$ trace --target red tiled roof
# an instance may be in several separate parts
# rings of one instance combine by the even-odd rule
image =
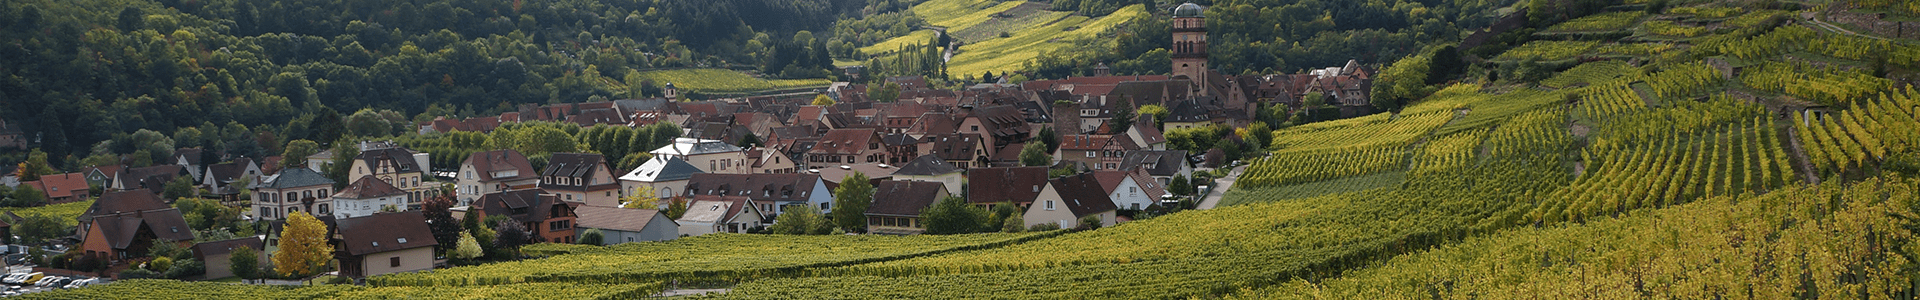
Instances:
[[[42,192],[49,198],[64,198],[69,197],[76,198],[84,198],[89,192],[89,186],[83,174],[79,173],[68,173],[64,174],[42,175],[39,181],[24,182],[21,184],[31,185]]]
[[[503,149],[499,150],[479,152],[471,154],[463,164],[472,165],[480,181],[500,181],[533,178],[537,175],[525,156],[513,149]],[[493,173],[507,170],[517,170],[516,176],[501,178],[494,177]]]
[[[870,143],[875,143],[874,139],[878,136],[875,129],[867,128],[857,129],[836,129],[828,131],[820,140],[819,144],[813,148],[813,153],[840,155],[857,154],[868,149]]]
[[[976,204],[989,204],[1004,201],[1016,203],[1031,203],[1039,194],[1039,190],[1043,189],[1047,182],[1048,176],[1046,167],[1014,167],[1010,168],[978,168],[970,170],[968,176],[970,202]]]

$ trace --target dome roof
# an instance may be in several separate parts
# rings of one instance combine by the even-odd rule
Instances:
[[[1174,8],[1172,15],[1175,17],[1204,17],[1203,12],[1205,8],[1197,4],[1189,2],[1180,5]]]

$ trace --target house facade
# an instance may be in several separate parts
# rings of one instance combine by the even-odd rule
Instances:
[[[87,255],[115,264],[130,258],[145,257],[150,248],[161,243],[171,243],[183,248],[191,245],[194,235],[193,229],[189,227],[179,210],[174,207],[155,210],[141,210],[126,212],[93,215],[81,245]]]
[[[876,234],[919,234],[925,231],[926,225],[920,214],[939,201],[950,195],[942,184],[937,182],[911,181],[883,181],[876,185],[872,203],[866,212],[868,232]]]
[[[423,200],[437,193],[439,185],[426,182],[426,168],[429,160],[427,154],[415,152],[404,148],[393,147],[363,150],[354,160],[347,178],[360,178],[371,176],[405,192],[404,204],[408,210],[417,210]]]
[[[482,205],[481,218],[492,216],[504,216],[519,222],[528,230],[532,232],[532,242],[572,243],[576,238],[575,226],[577,218],[573,209],[580,204],[567,202],[552,194],[540,189],[502,192],[484,195],[481,199]]]
[[[24,186],[30,186],[44,194],[50,204],[55,204],[79,201],[88,198],[90,194],[90,188],[85,177],[80,173],[68,173],[64,174],[53,174],[41,175],[39,180],[20,183]]]
[[[472,153],[462,164],[456,176],[456,206],[468,206],[482,195],[504,191],[536,188],[539,183],[539,177],[525,156],[513,149],[505,149]]]
[[[583,153],[553,153],[545,169],[541,171],[539,187],[559,197],[564,201],[581,203],[594,206],[619,206],[619,199],[626,194],[602,155]]]
[[[1165,186],[1161,185],[1142,169],[1136,169],[1127,171],[1096,171],[1092,172],[1118,210],[1143,210],[1159,203],[1163,197],[1168,195]]]
[[[677,138],[674,144],[662,147],[649,152],[657,159],[679,158],[707,173],[745,174],[751,172],[749,160],[742,148],[717,140],[708,140],[689,138]]]
[[[859,128],[857,129],[836,129],[828,131],[806,155],[806,163],[810,166],[829,166],[845,164],[866,163],[882,163],[887,161],[889,153],[883,146],[883,141],[875,128]]]
[[[639,167],[620,177],[622,189],[628,193],[634,193],[644,187],[650,188],[655,192],[655,197],[664,199],[681,196],[684,192],[690,178],[695,174],[704,173],[704,171],[688,163],[681,158],[662,158],[656,157],[644,163]]]
[[[832,195],[821,175],[803,174],[716,174],[707,173],[693,175],[690,179],[684,195],[689,198],[696,198],[700,196],[730,196],[745,197],[751,201],[747,203],[754,206],[769,219],[785,212],[790,206],[811,206],[825,213],[831,212]]]
[[[966,177],[961,169],[953,167],[935,156],[929,155],[923,155],[905,164],[892,174],[892,179],[902,181],[920,181],[940,183],[949,194],[960,194]]]
[[[204,278],[214,279],[234,276],[231,265],[231,255],[235,250],[244,247],[259,251],[264,251],[264,242],[259,236],[253,236],[221,241],[211,241],[193,245],[192,249],[194,258],[204,264],[205,269]],[[267,259],[267,255],[256,255],[257,265],[262,266],[271,265],[271,261]]]
[[[304,168],[291,168],[270,176],[264,177],[255,185],[254,194],[250,200],[251,208],[246,213],[263,220],[278,220],[283,218],[287,212],[296,211],[332,211],[334,205],[331,191],[334,181],[317,172]]]
[[[333,195],[332,200],[335,205],[330,212],[321,210],[317,205],[310,213],[317,215],[331,215],[340,219],[372,215],[376,213],[385,211],[394,212],[414,210],[407,207],[409,193],[373,176],[369,175],[360,178]],[[294,212],[296,208],[289,208],[286,213]]]
[[[1116,208],[1096,179],[1092,174],[1082,174],[1050,180],[1023,215],[1026,226],[1031,227],[1037,225],[1050,223],[1058,225],[1062,228],[1073,228],[1078,226],[1078,219],[1090,216],[1099,216],[1103,228],[1116,223]]]
[[[693,197],[692,201],[688,206],[688,211],[675,221],[679,224],[679,234],[687,236],[697,236],[716,233],[744,233],[753,228],[764,226],[764,220],[769,217],[762,213],[747,197],[735,196],[701,195]]]
[[[428,270],[433,269],[434,259],[433,248],[438,245],[427,225],[425,217],[418,211],[411,212],[385,213],[334,220],[337,228],[332,236],[332,243],[335,247],[334,253],[340,276],[355,278],[364,278],[377,275]]]

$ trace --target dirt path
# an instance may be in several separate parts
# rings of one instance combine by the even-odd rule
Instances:
[[[1888,40],[1887,38],[1857,33],[1829,23],[1820,20],[1817,14],[1812,12],[1802,13],[1802,18],[1817,27],[1828,31],[1863,37],[1881,40]]]
[[[661,292],[653,297],[692,296],[710,294],[723,294],[729,292],[731,289],[672,289]]]
[[[1805,152],[1801,142],[1797,136],[1791,133],[1793,125],[1791,121],[1781,122],[1776,120],[1775,124],[1776,134],[1786,137],[1788,143],[1790,158],[1792,162],[1793,168],[1803,180],[1811,185],[1818,185],[1821,179],[1815,174],[1815,170]]]

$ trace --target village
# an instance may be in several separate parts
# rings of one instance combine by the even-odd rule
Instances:
[[[1375,69],[1356,61],[1297,74],[1231,75],[1208,69],[1205,23],[1197,5],[1174,10],[1174,47],[1169,75],[1114,75],[1102,64],[1092,76],[1018,82],[1008,74],[973,85],[941,90],[921,76],[889,77],[866,84],[839,82],[812,93],[689,101],[668,83],[661,98],[521,106],[516,111],[490,116],[436,119],[414,125],[411,134],[490,133],[507,124],[537,122],[636,128],[665,123],[683,129],[665,146],[619,154],[646,158],[636,167],[624,166],[607,153],[553,153],[534,162],[515,148],[470,153],[457,165],[434,165],[432,154],[384,140],[362,140],[349,160],[329,150],[302,157],[240,157],[194,148],[175,149],[172,161],[140,167],[101,165],[26,181],[9,176],[8,186],[43,191],[49,205],[93,199],[68,236],[48,242],[67,249],[65,274],[116,277],[155,262],[157,249],[189,249],[208,279],[238,276],[231,254],[254,250],[258,266],[272,265],[295,214],[322,221],[334,276],[353,279],[446,267],[454,245],[434,227],[439,215],[465,223],[499,220],[525,231],[525,243],[583,243],[603,245],[657,241],[720,233],[771,233],[789,213],[833,217],[832,233],[905,235],[930,233],[929,211],[950,197],[977,208],[1016,211],[1001,224],[984,224],[994,230],[1094,229],[1185,209],[1211,208],[1206,198],[1224,193],[1240,157],[1256,156],[1268,146],[1234,131],[1268,130],[1267,120],[1307,115],[1322,120],[1377,113],[1368,98]],[[238,212],[237,218],[266,225],[263,230],[217,241],[198,236],[188,224],[207,217],[179,204],[170,186],[185,179],[196,193]],[[0,146],[24,148],[26,139],[0,122]],[[345,160],[349,182],[339,182],[324,174]],[[0,231],[19,226],[24,218],[8,212]],[[837,207],[843,198],[864,199],[859,207]]]

